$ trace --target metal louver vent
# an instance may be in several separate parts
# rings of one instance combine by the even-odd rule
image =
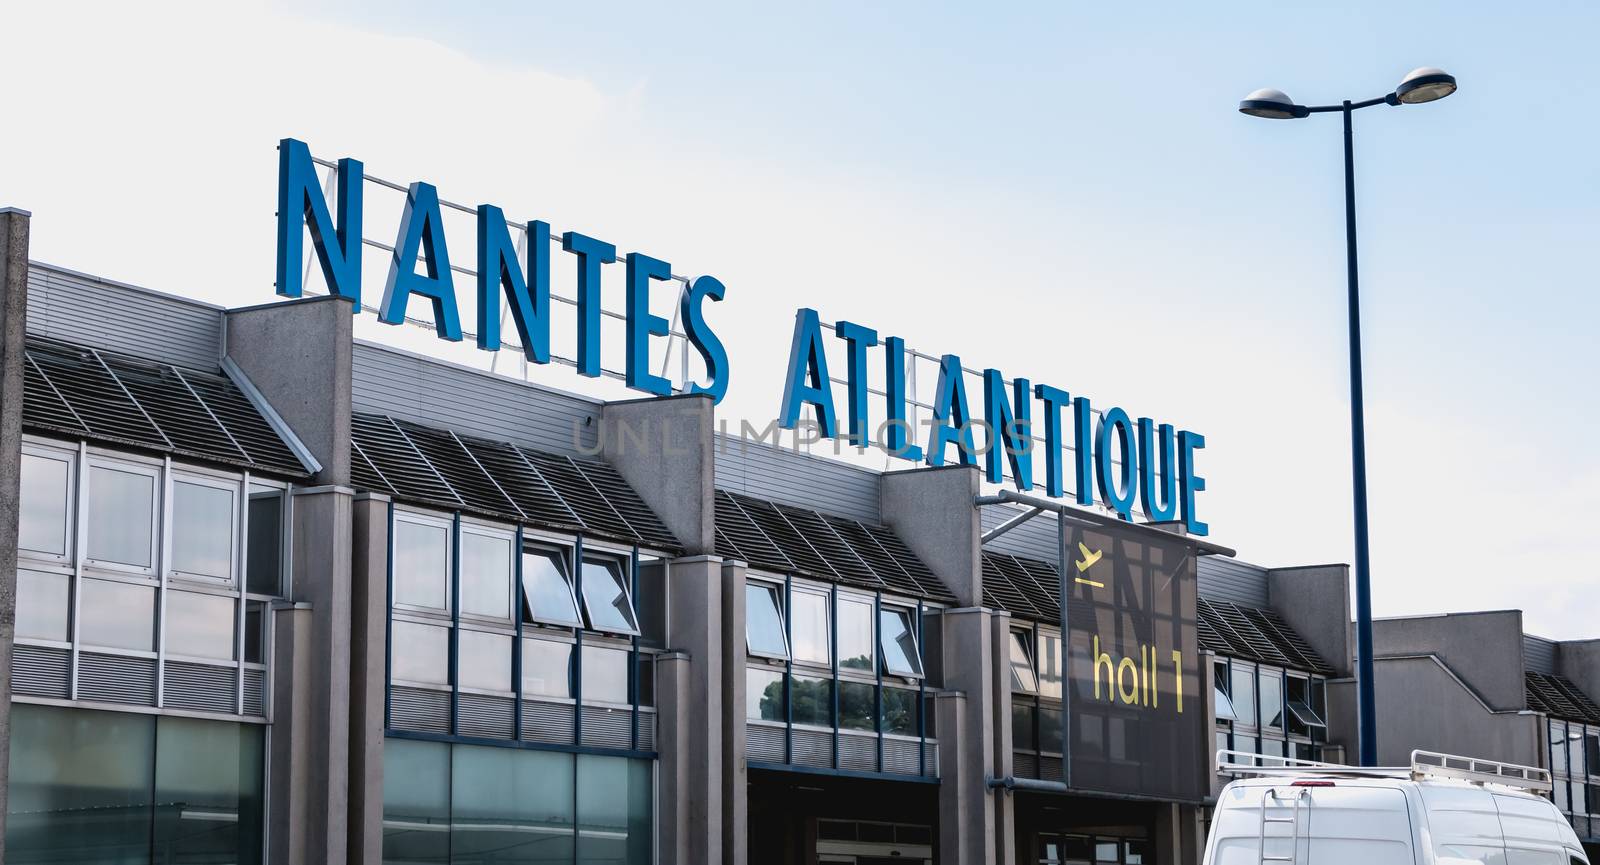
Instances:
[[[1544,713],[1554,718],[1600,725],[1600,708],[1570,680],[1560,675],[1526,671],[1525,682],[1528,705],[1530,709]]]
[[[1224,601],[1198,598],[1199,647],[1222,655],[1326,675],[1334,675],[1333,667],[1315,653],[1299,634],[1272,610],[1246,607]]]
[[[574,707],[568,703],[547,702],[538,700],[524,700],[522,710],[522,736],[523,740],[572,745],[575,734],[574,717]]]
[[[156,661],[152,658],[141,658],[85,652],[79,652],[78,698],[83,700],[153,706],[156,699]]]
[[[223,375],[197,371],[98,350],[31,334],[25,345],[23,425],[32,430],[117,444],[234,466],[285,477],[304,478],[311,473],[232,381]]]
[[[19,644],[14,647],[12,662],[12,686],[14,693],[42,697],[65,699],[70,697],[70,651],[59,648],[34,646]]]
[[[163,702],[167,707],[231,714],[235,712],[236,692],[233,668],[173,661],[165,663],[163,690]]]
[[[416,688],[390,687],[390,728],[420,732],[444,734],[449,732],[449,713],[450,696],[447,692]]]
[[[483,738],[512,739],[514,722],[514,702],[511,698],[463,693],[458,696],[457,721],[457,734]]]
[[[1054,621],[1060,618],[1058,614],[1053,616],[1035,606],[1015,583],[1011,575],[1019,569],[1010,555],[986,552],[982,556],[982,576],[985,595],[993,606],[1010,612],[1015,616],[1021,616],[1043,621]]]

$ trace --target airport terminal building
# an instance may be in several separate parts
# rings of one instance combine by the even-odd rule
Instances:
[[[1333,761],[1355,751],[1348,576],[1344,565],[1258,569],[1176,526],[1124,523],[1102,513],[986,494],[977,467],[958,465],[881,472],[719,434],[711,396],[685,395],[605,402],[354,338],[349,303],[327,295],[228,310],[27,260],[28,215],[1,210],[0,467],[16,483],[0,494],[0,570],[15,572],[13,627],[0,637],[7,687],[4,862],[171,863],[964,863],[1198,863],[1216,790],[1215,750]],[[1470,747],[1554,768],[1564,786],[1556,800],[1592,842],[1600,798],[1599,645],[1525,638],[1519,620],[1472,632],[1379,623],[1385,747],[1429,746],[1430,707],[1450,707]],[[1485,672],[1477,654],[1504,640],[1517,663]]]

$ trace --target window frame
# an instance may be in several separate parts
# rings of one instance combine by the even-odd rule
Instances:
[[[1010,641],[1008,645],[1008,668],[1011,672],[1011,690],[1013,694],[1021,694],[1035,696],[1039,696],[1039,685],[1038,674],[1035,664],[1035,652],[1036,640],[1031,630],[1013,627],[1010,631]],[[1025,685],[1018,687],[1020,677],[1016,675],[1017,661],[1015,654],[1020,649],[1023,656],[1024,665],[1032,682],[1031,688]]]
[[[585,611],[577,595],[574,566],[574,549],[569,540],[563,541],[542,533],[537,533],[524,529],[522,546],[518,559],[522,597],[518,599],[518,613],[525,627],[531,625],[537,628],[569,631],[586,627]],[[531,599],[528,595],[529,580],[526,566],[522,557],[531,554],[552,554],[557,562],[574,618],[567,620],[544,617],[536,613]]]
[[[526,660],[519,662],[520,670],[515,682],[522,700],[572,706],[576,704],[577,683],[574,674],[574,657],[578,647],[578,641],[570,632],[566,633],[550,630],[537,630],[523,633],[516,649],[524,660],[526,656],[525,643],[535,641],[566,646],[567,655],[566,696],[560,697],[536,693],[531,694],[527,691],[524,678],[527,672]]]
[[[463,517],[460,521],[459,531],[455,540],[455,566],[453,600],[460,603],[459,619],[464,623],[478,623],[499,628],[511,629],[520,613],[516,596],[517,570],[520,565],[521,552],[517,544],[517,534],[514,528],[502,524]],[[464,540],[467,534],[505,542],[508,551],[504,590],[507,614],[503,617],[468,611],[465,602],[461,600],[463,587],[460,551],[465,547]]]
[[[632,709],[627,692],[630,688],[629,681],[635,674],[631,667],[635,663],[631,646],[631,641],[601,638],[591,635],[576,644],[575,650],[579,656],[577,670],[575,691],[582,706],[593,706],[616,709]],[[618,652],[625,658],[623,666],[624,694],[620,702],[593,698],[584,687],[584,674],[589,667],[582,655],[589,650]]]
[[[1239,717],[1233,704],[1232,687],[1231,658],[1212,656],[1212,682],[1216,703],[1213,713],[1214,724],[1221,728],[1231,729]],[[1224,674],[1224,686],[1218,687],[1217,676],[1219,668]],[[1221,710],[1225,700],[1228,716],[1222,717]]]
[[[1038,686],[1038,695],[1040,699],[1061,703],[1069,686],[1065,642],[1059,626],[1035,625],[1034,632],[1033,655]],[[1059,659],[1060,667],[1056,680],[1060,693],[1049,693],[1046,689],[1046,681],[1043,662],[1048,653],[1054,659]],[[1045,651],[1046,642],[1053,640],[1059,652],[1050,654]]]
[[[175,531],[176,486],[180,483],[226,491],[230,494],[231,508],[228,523],[230,528],[228,566],[228,575],[223,577],[207,574],[178,570],[175,564],[177,544],[174,531],[162,532],[169,544],[162,557],[167,578],[193,584],[225,587],[231,589],[237,586],[242,568],[240,533],[242,517],[240,508],[242,477],[221,475],[187,466],[174,465],[168,473],[165,491],[168,504],[163,513],[163,522]]]
[[[916,682],[926,677],[921,652],[920,630],[916,607],[890,601],[880,597],[875,625],[877,639],[875,645],[878,655],[878,664],[884,677],[896,677],[907,682]],[[903,672],[890,669],[889,654],[883,645],[888,636],[883,629],[884,615],[903,615],[903,620],[912,643],[912,650],[907,656],[915,669]]]
[[[747,575],[746,580],[745,610],[746,650],[747,657],[773,661],[786,662],[790,660],[792,652],[789,641],[788,617],[784,602],[784,587],[782,582],[754,577]],[[754,648],[750,639],[749,590],[750,586],[756,586],[766,591],[772,602],[778,623],[778,638],[782,645],[782,655]]]
[[[449,651],[453,628],[448,620],[408,611],[396,610],[391,612],[388,679],[391,686],[398,685],[404,687],[449,691],[452,687],[453,672]],[[402,678],[396,674],[395,647],[404,643],[393,639],[394,625],[407,624],[437,628],[445,632],[445,645],[446,657],[443,664],[445,671],[445,682],[441,683]]]
[[[443,530],[446,539],[444,553],[445,568],[444,575],[444,607],[435,607],[399,601],[397,592],[391,589],[391,604],[394,610],[403,611],[451,619],[455,609],[453,596],[455,579],[454,554],[456,541],[453,518],[438,512],[396,506],[393,510],[390,529],[391,560],[389,564],[392,583],[398,583],[394,558],[394,537],[398,535],[397,526],[402,522]]]
[[[239,605],[242,601],[237,591],[214,585],[194,585],[168,586],[161,598],[158,651],[166,661],[177,660],[182,662],[218,666],[222,665],[233,666],[242,659],[239,627],[240,611]],[[197,655],[186,655],[172,651],[168,646],[168,638],[172,630],[171,599],[174,595],[205,596],[224,599],[233,604],[231,649],[232,659],[226,659]]]
[[[788,642],[793,666],[805,671],[804,675],[813,675],[815,671],[826,671],[826,675],[831,676],[836,653],[835,636],[835,614],[831,587],[824,584],[817,584],[791,579],[789,591],[789,615],[786,621]],[[825,649],[826,658],[820,661],[799,656],[793,636],[797,620],[796,613],[801,607],[794,602],[798,595],[805,595],[821,601],[821,609],[824,620],[822,632],[826,637]]]
[[[63,462],[67,469],[65,506],[65,524],[63,528],[63,553],[56,554],[22,547],[19,534],[17,553],[19,559],[41,564],[48,563],[71,568],[76,562],[79,542],[79,527],[82,522],[78,507],[79,479],[79,454],[77,450],[64,448],[25,438],[21,444],[21,456]],[[20,520],[22,505],[19,488],[18,512]]]
[[[623,637],[640,637],[638,612],[633,598],[632,573],[632,550],[621,552],[597,545],[593,547],[585,544],[578,565],[578,575],[583,584],[583,589],[578,594],[582,605],[581,610],[585,620],[585,630],[596,634]],[[596,625],[590,608],[588,583],[581,571],[594,563],[602,568],[609,564],[616,566],[615,574],[621,577],[619,583],[627,603],[628,630]],[[596,553],[591,556],[591,548]]]
[[[881,648],[878,643],[879,635],[878,609],[879,605],[873,595],[842,589],[835,586],[832,616],[833,622],[833,643],[834,665],[839,679],[850,679],[861,682],[869,681],[876,683],[881,662]],[[872,653],[865,668],[844,666],[841,624],[844,618],[841,609],[845,603],[859,604],[865,608],[868,625],[867,643]]]
[[[153,583],[159,580],[164,556],[162,540],[167,502],[165,494],[164,464],[135,458],[120,454],[114,455],[90,448],[85,456],[82,487],[85,510],[94,499],[94,470],[98,468],[145,476],[151,479],[151,522],[149,533],[150,565],[142,566],[94,558],[90,535],[93,528],[86,512],[79,515],[83,548],[82,562],[85,569],[141,577]]]

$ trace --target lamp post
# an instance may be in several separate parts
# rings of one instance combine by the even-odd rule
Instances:
[[[1319,113],[1341,112],[1343,117],[1348,290],[1349,348],[1353,493],[1355,544],[1359,764],[1370,767],[1377,764],[1376,720],[1369,551],[1364,420],[1352,139],[1352,114],[1356,110],[1382,104],[1392,106],[1426,103],[1444,98],[1458,89],[1455,78],[1439,69],[1424,66],[1409,73],[1391,94],[1363,101],[1312,107],[1297,105],[1282,91],[1268,89],[1254,91],[1238,104],[1240,113],[1268,119],[1296,119]]]

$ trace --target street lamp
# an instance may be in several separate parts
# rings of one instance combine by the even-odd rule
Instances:
[[[1377,764],[1375,695],[1369,555],[1363,393],[1362,382],[1352,139],[1352,114],[1355,110],[1382,104],[1394,106],[1425,103],[1444,98],[1457,90],[1456,79],[1438,68],[1421,67],[1408,74],[1391,94],[1359,102],[1344,101],[1339,105],[1307,106],[1296,104],[1282,91],[1271,89],[1255,90],[1239,103],[1240,113],[1268,119],[1300,119],[1316,113],[1341,112],[1343,116],[1346,215],[1353,494],[1354,502],[1357,636],[1358,732],[1360,765],[1373,766]]]

